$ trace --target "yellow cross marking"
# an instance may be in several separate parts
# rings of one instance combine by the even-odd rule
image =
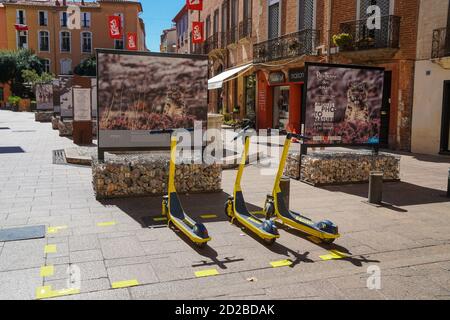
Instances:
[[[199,271],[195,272],[196,277],[208,277],[212,276],[219,275],[218,271],[215,269],[211,269],[207,270]]]
[[[40,276],[43,277],[49,277],[53,275],[54,273],[54,266],[42,266],[40,270]]]
[[[57,251],[57,246],[55,245],[46,245],[44,249],[44,253],[47,254],[52,253],[56,253]]]
[[[139,282],[135,279],[133,280],[121,281],[112,283],[112,288],[114,289],[130,287],[134,286],[138,286],[139,284]]]
[[[36,299],[45,299],[59,297],[63,296],[79,294],[80,293],[79,289],[67,289],[57,290],[53,291],[51,286],[41,286],[43,287],[38,287],[36,290]]]
[[[283,260],[279,261],[275,261],[270,263],[273,268],[275,268],[291,266],[293,262],[290,260]]]
[[[105,222],[97,223],[97,226],[100,227],[106,227],[115,226],[117,223],[115,221],[111,221],[109,222]]]

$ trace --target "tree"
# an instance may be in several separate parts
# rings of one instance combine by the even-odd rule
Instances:
[[[29,85],[33,87],[37,84],[43,83],[47,83],[53,80],[54,76],[52,74],[48,73],[45,72],[40,75],[34,70],[23,70],[22,75],[23,81],[24,79],[24,84]]]
[[[88,76],[95,77],[96,75],[96,65],[97,67],[96,61],[96,57],[94,56],[92,57],[87,59],[83,61],[77,66],[76,66],[74,70],[74,74],[81,76]]]
[[[10,84],[13,95],[24,97],[23,96],[30,93],[24,85],[24,80],[22,74],[24,70],[34,70],[38,75],[42,75],[43,71],[43,64],[40,58],[35,55],[31,50],[24,49],[17,51],[0,51],[0,82]]]

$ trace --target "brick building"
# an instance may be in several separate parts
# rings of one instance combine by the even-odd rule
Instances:
[[[138,16],[142,11],[142,7],[139,1],[120,0],[75,1],[57,0],[0,0],[0,50],[15,50],[23,48],[31,49],[44,61],[46,71],[55,74],[71,74],[73,70],[79,63],[95,54],[95,48],[106,48],[125,49],[125,39],[110,39],[108,28],[108,16],[117,15],[122,17],[123,28],[124,34],[136,31],[138,40],[138,50],[146,51],[144,21]],[[74,6],[80,9],[80,29],[69,28],[69,6]],[[0,103],[7,101],[9,91],[6,84],[0,84]]]
[[[415,65],[414,99],[412,133],[412,151],[417,153],[432,154],[450,154],[450,33],[450,0],[421,0],[420,11],[418,22],[417,59]]]
[[[175,27],[169,29],[163,30],[161,37],[160,48],[160,52],[165,53],[175,53],[178,51],[177,44],[177,31]]]
[[[385,100],[383,104],[381,141],[384,146],[410,151],[415,59],[416,61],[419,0],[223,0],[204,2],[205,7],[198,19],[205,22],[206,40],[203,45],[194,47],[192,52],[210,55],[210,78],[216,77],[226,71],[228,77],[221,86],[210,91],[209,111],[229,113],[240,111],[240,117],[255,118],[258,128],[277,128],[288,131],[301,131],[302,94],[303,90],[302,69],[307,61],[378,66],[386,68]],[[366,23],[369,16],[368,10],[371,5],[378,5],[381,16],[381,28],[377,30],[367,30]],[[353,40],[346,47],[338,48],[333,44],[332,37],[343,33],[350,34]],[[198,18],[190,13],[190,23]]]

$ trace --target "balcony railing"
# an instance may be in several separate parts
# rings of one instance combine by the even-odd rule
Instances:
[[[369,28],[368,24],[366,19],[359,20],[341,23],[339,32],[350,35],[349,42],[339,47],[340,51],[356,51],[387,48],[399,49],[400,24],[401,18],[397,16],[383,16],[381,19],[379,28]]]
[[[239,24],[239,40],[249,37],[251,37],[252,31],[252,20],[251,18],[243,20]]]
[[[239,39],[239,29],[237,25],[235,26],[231,26],[229,30],[226,33],[226,45],[229,45],[237,43]]]
[[[293,33],[287,35],[254,45],[254,63],[260,63],[279,60],[296,57],[304,55],[313,55],[319,43],[320,34],[318,30],[307,29]]]
[[[432,48],[432,59],[444,58],[445,57],[450,57],[450,28],[441,28],[433,31]]]

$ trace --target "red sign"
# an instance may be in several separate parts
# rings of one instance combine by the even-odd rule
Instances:
[[[122,39],[123,36],[122,31],[121,21],[121,17],[117,16],[109,16],[109,29],[110,37],[114,39]]]
[[[197,11],[202,11],[203,9],[203,0],[187,0],[187,6],[188,10]]]
[[[204,23],[202,22],[193,22],[192,29],[192,41],[195,45],[196,44],[204,42]]]
[[[19,24],[15,24],[15,29],[18,31],[28,31],[29,29],[27,25]]]
[[[137,33],[127,33],[127,50],[138,50],[137,41]]]

